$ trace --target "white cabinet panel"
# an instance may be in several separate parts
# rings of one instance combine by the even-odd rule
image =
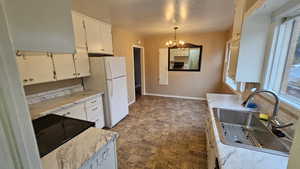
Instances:
[[[22,64],[18,67],[20,67],[20,71],[22,71],[23,80],[25,79],[28,81],[23,85],[27,85],[40,83],[54,81],[54,76],[53,72],[54,70],[51,57],[46,55],[47,54],[38,54],[34,53],[36,54],[30,54],[23,56],[24,61],[22,62],[17,62]],[[19,57],[18,60],[22,58],[22,57]]]
[[[40,51],[58,53],[73,53],[75,49],[74,36],[72,24],[71,9],[71,0],[65,0],[64,1],[58,0],[25,0],[5,0],[4,7],[7,13],[8,22],[10,27],[10,31],[14,45],[16,50],[29,51]]]
[[[162,85],[168,85],[168,48],[160,48],[159,51],[159,84]]]
[[[75,55],[74,56],[74,60],[75,66],[77,77],[82,77],[89,76],[90,74],[89,58],[86,49],[81,49],[77,48],[77,51]]]
[[[104,51],[104,49],[101,43],[101,35],[100,22],[97,20],[89,17],[85,17],[84,19],[86,30],[87,43],[88,47],[88,52],[91,53],[100,53]]]
[[[76,74],[74,64],[73,55],[71,54],[54,54],[53,57],[54,64],[56,75],[56,80],[60,80],[67,79],[76,78]]]
[[[75,37],[75,44],[77,48],[86,48],[86,35],[84,23],[84,15],[81,14],[77,12],[73,11],[72,12],[73,25]]]

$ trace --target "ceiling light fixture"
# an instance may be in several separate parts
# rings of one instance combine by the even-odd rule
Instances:
[[[177,40],[177,30],[180,28],[176,26],[174,28],[174,40],[170,40],[166,42],[166,46],[168,46],[170,48],[180,48],[184,46],[185,42],[182,40]]]

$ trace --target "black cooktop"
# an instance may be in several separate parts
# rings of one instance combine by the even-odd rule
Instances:
[[[66,117],[52,114],[50,114],[35,120],[33,120],[33,125],[34,129],[40,154],[40,157],[42,157],[49,153],[60,146],[81,133],[90,127],[94,127],[96,123]]]

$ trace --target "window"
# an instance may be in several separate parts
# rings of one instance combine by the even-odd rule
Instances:
[[[271,57],[269,61],[269,70],[266,77],[266,85],[265,87],[276,92],[280,97],[290,103],[300,105],[300,17],[296,17],[285,22],[279,25],[276,29],[275,37],[273,41],[273,48],[271,53]]]

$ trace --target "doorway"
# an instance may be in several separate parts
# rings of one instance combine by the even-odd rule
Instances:
[[[142,94],[142,80],[141,73],[142,75],[141,71],[142,73],[141,66],[141,48],[135,47],[133,47],[134,61],[134,69],[135,85],[135,95],[137,100]]]

